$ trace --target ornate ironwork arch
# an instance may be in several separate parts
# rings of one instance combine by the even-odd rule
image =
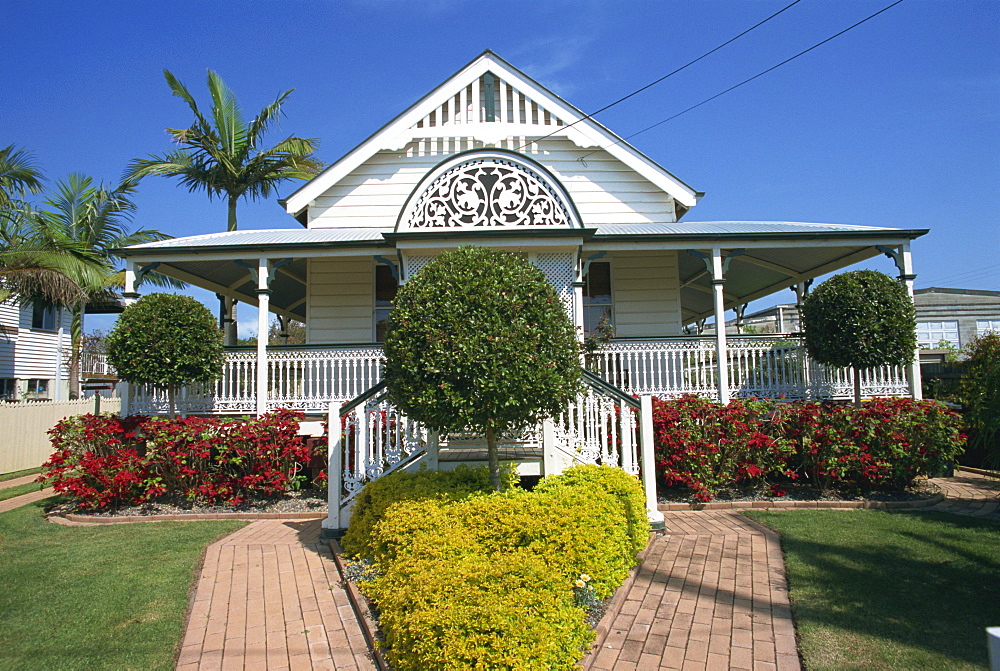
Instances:
[[[568,195],[555,178],[542,167],[520,155],[496,150],[477,150],[455,156],[431,170],[414,190],[403,209],[397,224],[396,231],[429,232],[451,229],[542,228],[580,228],[579,218]]]

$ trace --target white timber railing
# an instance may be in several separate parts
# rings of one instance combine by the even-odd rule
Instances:
[[[339,345],[270,347],[267,353],[267,410],[280,408],[298,409],[310,414],[325,414],[331,402],[346,403],[381,381],[383,361],[382,347],[374,344],[362,346]],[[715,338],[682,337],[638,340],[615,339],[587,357],[587,368],[626,394],[673,398],[688,394],[715,398],[718,392]],[[844,399],[853,397],[853,370],[828,368],[809,359],[800,338],[783,336],[737,336],[728,338],[727,365],[732,398]],[[257,353],[250,349],[227,349],[221,380],[211,385],[190,385],[179,391],[176,402],[178,413],[243,414],[256,412]],[[887,366],[861,372],[863,396],[906,396],[910,391],[904,368]],[[166,391],[134,385],[128,411],[134,413],[166,413],[168,408]]]
[[[504,442],[515,442],[534,449],[543,462],[542,475],[557,474],[576,463],[606,465],[619,468],[636,477],[641,476],[646,493],[649,521],[658,525],[663,519],[656,506],[650,396],[641,401],[611,386],[589,371],[584,371],[585,388],[559,417],[528,428],[520,435],[507,438]],[[344,528],[349,518],[351,504],[366,483],[400,469],[425,463],[432,469],[438,468],[438,451],[448,440],[402,414],[386,397],[385,382],[381,382],[346,404],[331,403],[327,420],[330,429],[328,460],[329,517],[322,526],[331,530]],[[481,461],[486,462],[486,449],[481,449]],[[648,422],[642,422],[641,412],[650,418]],[[462,434],[463,442],[471,437]]]
[[[324,414],[332,401],[345,402],[358,396],[381,380],[383,355],[380,346],[277,346],[268,348],[267,367],[268,410],[283,408],[300,410],[313,414]],[[209,385],[193,384],[180,389],[176,401],[177,411],[183,413],[239,414],[253,413],[256,409],[257,358],[255,349],[227,349],[221,379]],[[167,393],[163,390],[144,385],[135,385],[128,410],[133,413],[163,413],[168,411]]]
[[[105,378],[116,378],[116,372],[114,368],[108,363],[106,354],[94,352],[82,352],[81,357],[80,374],[82,378],[100,377]]]
[[[673,398],[688,394],[711,397],[717,396],[717,357],[714,337],[696,338],[685,337],[642,340],[615,339],[587,356],[588,368],[615,386],[631,394],[649,394],[662,398]],[[810,359],[800,338],[783,336],[738,336],[728,338],[726,355],[730,393],[732,397],[748,398],[831,399],[853,397],[853,370],[825,367]],[[911,393],[904,369],[898,366],[885,366],[862,372],[862,396],[903,396]]]

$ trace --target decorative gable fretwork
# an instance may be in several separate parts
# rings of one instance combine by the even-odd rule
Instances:
[[[576,218],[570,208],[568,197],[553,178],[541,174],[545,169],[534,167],[508,153],[492,150],[462,155],[430,172],[413,193],[399,220],[396,230],[414,232],[447,229],[517,228],[522,227],[573,228]]]
[[[486,72],[445,100],[410,127],[397,141],[399,147],[419,155],[441,155],[486,146],[497,146],[514,150],[531,145],[533,140],[554,132],[561,135],[567,125],[562,119],[513,85],[490,72]],[[576,142],[586,144],[578,132],[573,132],[570,137]]]
[[[446,100],[442,104],[416,123],[413,127],[425,129],[428,137],[434,136],[431,129],[464,124],[490,123],[556,127],[565,125],[563,121],[513,86],[500,79],[491,72],[487,72]]]

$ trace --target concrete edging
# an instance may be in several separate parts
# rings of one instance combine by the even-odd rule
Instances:
[[[904,509],[926,507],[941,502],[945,498],[943,493],[938,493],[928,498],[914,501],[777,501],[770,500],[760,501],[743,501],[695,503],[664,503],[658,504],[658,511],[665,512],[712,510],[782,509],[814,509],[818,508],[835,509]]]

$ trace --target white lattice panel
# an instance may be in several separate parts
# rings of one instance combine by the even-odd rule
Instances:
[[[411,278],[434,258],[436,258],[432,255],[406,255],[404,257],[405,279],[407,280]]]
[[[566,252],[558,253],[538,253],[533,259],[533,264],[544,274],[547,279],[556,289],[568,316],[575,323],[573,283],[576,278],[576,259],[574,254]]]

